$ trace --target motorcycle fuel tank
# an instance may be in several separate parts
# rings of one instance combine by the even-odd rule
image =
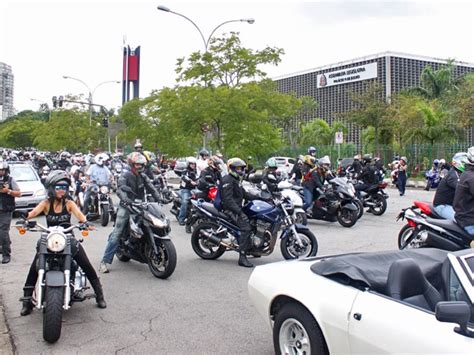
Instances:
[[[243,210],[246,215],[251,218],[257,216],[257,215],[266,214],[272,211],[275,207],[272,205],[266,202],[258,200],[250,201],[250,202],[244,206]]]

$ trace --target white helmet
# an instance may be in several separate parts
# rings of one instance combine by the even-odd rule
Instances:
[[[94,159],[96,164],[100,166],[102,166],[108,159],[108,155],[104,153],[101,153],[97,155],[96,156]]]
[[[196,158],[189,156],[191,157],[187,157],[186,159],[187,165],[188,168],[190,164],[195,164],[196,166],[197,162]]]
[[[319,165],[323,165],[325,164],[330,166],[331,164],[331,160],[330,162],[329,155],[328,157],[327,155],[323,157],[318,160]]]

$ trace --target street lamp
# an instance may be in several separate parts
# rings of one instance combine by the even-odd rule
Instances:
[[[228,23],[235,22],[248,22],[246,23],[253,24],[256,20],[252,18],[245,19],[241,19],[229,20],[222,23],[215,27],[211,32],[207,40],[205,38],[201,30],[194,21],[182,14],[175,12],[171,10],[167,7],[160,4],[157,8],[158,10],[171,13],[180,16],[184,18],[193,24],[194,26],[199,32],[203,41],[206,53],[208,50],[208,46],[213,34],[214,34],[217,29],[224,25]]]
[[[90,88],[85,82],[77,78],[72,77],[63,75],[64,80],[65,79],[69,79],[77,81],[83,84],[87,88],[89,96],[88,95],[89,111],[89,121],[91,127],[92,116],[92,112],[93,96],[97,88],[105,84],[110,83],[120,83],[120,81],[112,80],[106,81],[99,83],[92,91]]]

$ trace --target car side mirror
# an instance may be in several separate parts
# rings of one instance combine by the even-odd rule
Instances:
[[[474,339],[474,332],[469,330],[467,326],[470,319],[471,313],[469,305],[466,302],[454,301],[452,302],[441,302],[437,303],[435,310],[435,316],[438,321],[443,322],[455,323],[459,325],[459,327],[455,327],[454,330],[455,332]]]

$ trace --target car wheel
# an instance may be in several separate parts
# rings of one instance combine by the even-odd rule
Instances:
[[[306,308],[299,304],[295,303],[287,303],[277,314],[275,320],[273,331],[273,340],[275,353],[278,355],[283,354],[329,354],[328,348],[321,330],[315,319]]]

